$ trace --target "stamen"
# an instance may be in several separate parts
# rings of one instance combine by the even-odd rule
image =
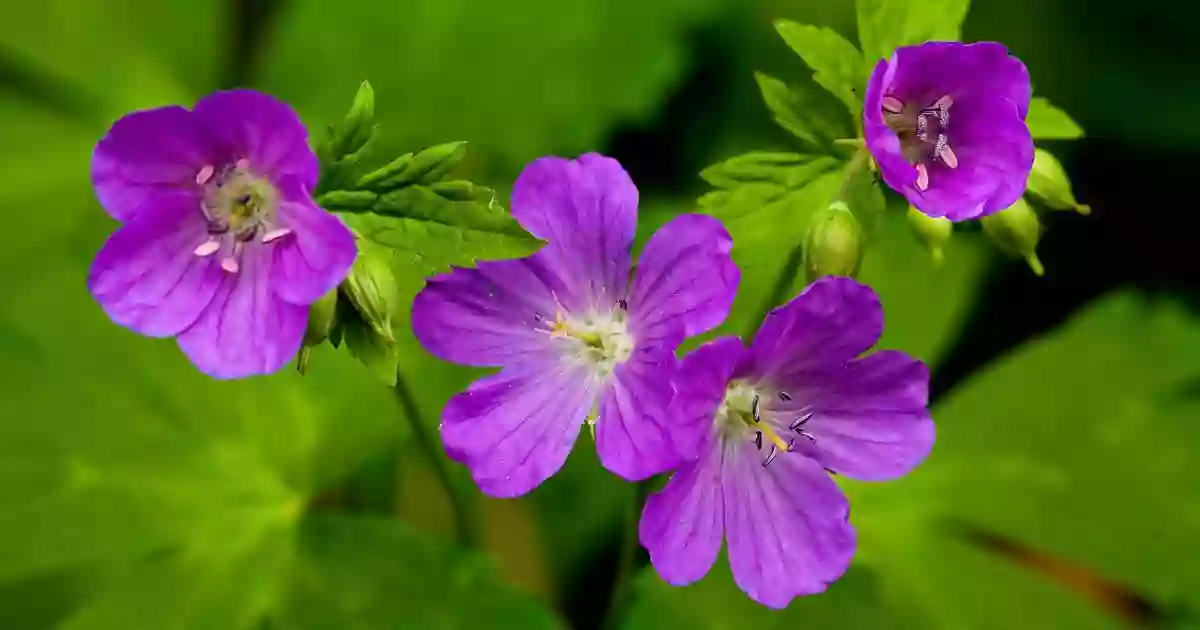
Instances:
[[[230,273],[237,273],[240,268],[238,261],[232,257],[225,257],[220,264],[221,268]]]
[[[825,471],[832,475],[836,475],[838,474],[835,470],[828,468],[824,468]]]
[[[953,169],[957,168],[958,164],[957,156],[948,144],[943,143],[937,150],[937,155],[947,167]]]
[[[785,402],[791,401],[791,396],[785,392],[780,391],[779,394],[780,399]]]
[[[777,454],[778,450],[773,444],[771,450],[767,457],[762,463],[762,467],[765,468],[769,466],[774,460]]]
[[[238,160],[235,164],[235,168],[240,171],[245,171],[249,169],[249,161],[244,158]]]
[[[261,242],[265,244],[272,242],[290,234],[293,230],[286,228],[279,228],[270,231],[263,235]]]
[[[795,438],[791,438],[788,442],[787,448],[787,452],[793,452],[796,444]]]
[[[214,173],[214,167],[211,165],[206,165],[200,169],[196,176],[195,181],[197,185],[205,185],[210,180]]]
[[[817,440],[814,436],[803,430],[797,430],[796,432],[801,436],[807,439],[811,442],[815,444]]]
[[[931,107],[945,111],[949,109],[954,103],[953,97],[949,94],[945,94],[935,101]]]
[[[797,418],[793,422],[789,427],[789,430],[798,431],[812,416],[812,412],[805,415]]]
[[[915,183],[915,188],[921,192],[928,190],[929,184],[929,174],[926,165],[919,163],[916,165],[917,175]]]
[[[752,401],[752,416],[755,422],[756,423],[760,422],[759,404],[760,398],[758,394],[755,394]]]
[[[899,114],[903,112],[904,108],[903,102],[896,98],[891,96],[884,96],[882,100],[882,107],[884,111],[893,114]]]
[[[617,306],[622,310],[628,310],[628,305],[627,300],[623,299],[619,299],[617,302]]]
[[[195,248],[193,252],[196,257],[207,257],[217,252],[220,248],[220,243],[215,240],[208,240]]]
[[[762,441],[763,435],[761,431],[757,431],[755,437],[755,444],[758,450],[762,450]]]

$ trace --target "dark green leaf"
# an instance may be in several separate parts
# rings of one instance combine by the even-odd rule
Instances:
[[[363,316],[351,303],[349,299],[339,300],[338,328],[341,341],[345,343],[349,353],[360,362],[376,377],[390,387],[396,383],[398,364],[398,356],[394,339],[382,334],[366,321]]]
[[[1027,117],[1027,124],[1032,135],[1035,140],[1069,140],[1081,138],[1084,134],[1083,129],[1065,112],[1049,103],[1047,99],[1035,96],[1031,101]]]
[[[861,48],[867,64],[866,73],[880,60],[889,58],[895,49],[902,46],[919,44],[929,41],[952,41],[961,39],[960,28],[969,8],[970,0],[857,0],[857,19]]]
[[[775,23],[776,29],[786,42],[814,71],[814,80],[844,103],[853,117],[857,118],[861,112],[865,81],[862,71],[864,64],[862,55],[856,47],[831,29],[806,25],[786,20],[780,20]]]
[[[807,90],[794,86],[790,87],[780,80],[756,71],[755,76],[765,103],[771,111],[777,124],[807,144],[806,148],[817,153],[830,153],[832,140],[851,137],[853,127],[850,116],[827,94],[815,89]]]

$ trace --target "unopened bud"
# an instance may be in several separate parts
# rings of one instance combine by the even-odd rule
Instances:
[[[395,302],[398,296],[398,290],[394,276],[385,254],[376,251],[367,243],[359,241],[359,253],[346,279],[342,285],[342,289],[362,318],[377,334],[390,342],[394,342],[392,323]]]
[[[1023,198],[1006,209],[981,219],[983,231],[1000,249],[1012,255],[1023,257],[1036,275],[1040,276],[1044,274],[1044,268],[1037,255],[1036,248],[1041,232],[1041,226],[1036,214]]]
[[[336,324],[337,314],[338,289],[335,288],[312,304],[309,309],[307,326],[303,339],[303,344],[298,354],[296,366],[299,373],[304,375],[307,371],[312,347],[319,345],[328,339]]]
[[[906,215],[908,221],[921,243],[930,252],[934,265],[940,265],[944,258],[944,244],[952,237],[953,227],[953,222],[948,219],[931,217],[921,212],[910,205]]]
[[[1091,212],[1090,206],[1078,203],[1074,196],[1069,179],[1062,165],[1052,154],[1042,149],[1036,149],[1033,167],[1028,180],[1027,191],[1051,209],[1075,211],[1084,216]]]
[[[824,276],[842,276],[853,277],[857,275],[862,258],[861,235],[860,226],[847,205],[839,200],[813,215],[806,234],[804,244],[804,259],[807,279],[810,283]]]

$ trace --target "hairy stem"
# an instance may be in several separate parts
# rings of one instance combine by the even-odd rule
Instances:
[[[431,467],[440,484],[444,489],[449,499],[454,516],[456,539],[461,546],[468,548],[478,548],[482,540],[480,515],[472,488],[454,473],[444,452],[437,440],[437,436],[432,432],[422,418],[418,405],[402,374],[398,373],[393,390],[409,421],[413,438]]]

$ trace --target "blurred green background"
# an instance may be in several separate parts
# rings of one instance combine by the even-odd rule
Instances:
[[[867,254],[862,277],[882,294],[889,321],[883,345],[910,351],[932,364],[939,443],[927,464],[904,481],[847,485],[862,546],[853,569],[824,595],[796,601],[784,614],[757,608],[735,589],[722,561],[699,585],[677,590],[661,583],[623,536],[639,489],[602,472],[585,437],[562,473],[520,501],[487,501],[433,443],[440,405],[479,373],[436,362],[408,338],[400,339],[407,390],[389,391],[343,353],[320,349],[306,378],[291,372],[238,383],[215,383],[193,371],[171,343],[140,338],[108,322],[84,287],[88,263],[114,225],[92,198],[89,177],[90,150],[114,120],[130,110],[194,100],[218,87],[255,86],[291,102],[314,131],[340,118],[362,79],[375,86],[379,119],[396,153],[456,139],[472,143],[461,176],[504,191],[525,162],[540,155],[603,151],[623,161],[642,191],[642,237],[707,191],[697,171],[737,153],[790,147],[760,100],[754,70],[802,83],[812,74],[771,29],[778,16],[831,27],[855,41],[854,4],[848,0],[418,0],[398,4],[359,0],[50,0],[5,5],[0,18],[0,205],[6,219],[0,337],[0,630],[155,630],[485,628],[541,629],[850,628],[961,630],[1194,629],[1200,626],[1200,333],[1191,187],[1200,132],[1193,5],[1183,0],[1100,6],[1092,0],[974,0],[963,39],[1002,41],[1030,67],[1036,90],[1070,113],[1089,133],[1083,141],[1047,144],[1064,162],[1092,216],[1052,215],[1041,248],[1044,279],[995,251],[976,230],[956,233],[943,266],[935,270],[898,213],[889,215]],[[783,216],[777,226],[731,225],[747,279],[729,326],[744,331],[797,231]],[[400,278],[411,294],[423,278]],[[614,596],[617,573],[632,579]],[[475,536],[475,550],[455,543]]]

